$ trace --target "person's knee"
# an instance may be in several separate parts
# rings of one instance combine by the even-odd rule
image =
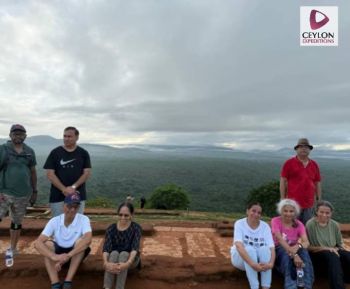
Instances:
[[[237,268],[242,270],[244,269],[243,260],[240,256],[238,252],[235,250],[231,250],[231,262],[233,266]]]
[[[129,256],[129,252],[123,251],[122,251],[119,256],[119,261],[123,262],[127,261]]]
[[[117,262],[119,257],[119,252],[117,251],[113,251],[109,254],[108,259],[108,261],[111,262]]]
[[[48,240],[44,242],[44,245],[50,250],[54,252],[55,250],[55,246],[53,242],[54,241]]]
[[[21,230],[22,228],[22,226],[20,222],[11,222],[10,229],[13,230]]]

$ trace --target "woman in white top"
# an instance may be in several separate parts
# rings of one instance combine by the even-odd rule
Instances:
[[[247,206],[247,217],[236,221],[234,225],[234,243],[231,249],[231,260],[234,267],[246,271],[246,273],[251,289],[259,289],[259,283],[258,274],[260,271],[261,277],[261,285],[263,289],[271,288],[271,281],[272,269],[274,265],[275,255],[274,244],[270,228],[268,224],[261,220],[262,208],[259,203],[252,203]]]

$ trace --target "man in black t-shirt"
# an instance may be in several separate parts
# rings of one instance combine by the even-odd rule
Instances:
[[[43,167],[47,170],[47,176],[51,183],[50,196],[49,203],[50,201],[51,212],[53,216],[57,216],[63,213],[63,204],[65,196],[76,192],[77,190],[80,194],[81,200],[81,204],[79,209],[79,213],[83,213],[85,205],[86,195],[85,181],[89,178],[91,171],[91,163],[89,153],[84,149],[77,145],[77,142],[79,138],[79,131],[74,127],[67,127],[64,131],[64,145],[56,148],[51,151]]]

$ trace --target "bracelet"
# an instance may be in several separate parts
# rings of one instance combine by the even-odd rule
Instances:
[[[303,245],[300,243],[298,243],[298,247],[301,249],[303,249]]]

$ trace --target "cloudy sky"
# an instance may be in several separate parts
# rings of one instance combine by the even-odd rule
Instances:
[[[73,125],[80,129],[82,142],[124,144],[223,145],[241,149],[259,148],[270,149],[294,145],[298,137],[307,136],[313,144],[335,148],[350,147],[350,1],[308,1],[307,5],[335,5],[339,7],[339,47],[299,47],[299,9],[306,1],[208,0],[161,0],[29,1],[2,0],[0,6],[0,137],[7,137],[10,125],[17,122],[26,126],[29,135],[47,134],[60,139],[64,127]]]

